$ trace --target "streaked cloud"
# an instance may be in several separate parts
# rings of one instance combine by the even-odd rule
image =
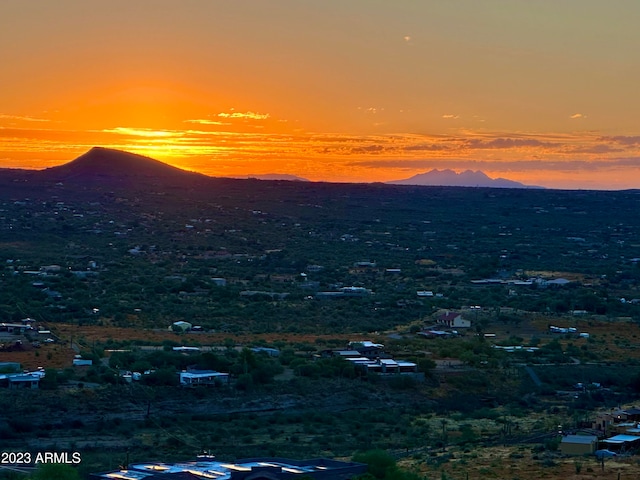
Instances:
[[[630,146],[640,146],[640,136],[611,136],[609,137],[601,137],[601,140],[607,142],[611,142],[623,145]]]
[[[20,121],[31,122],[50,122],[50,120],[48,119],[39,118],[28,116],[12,115],[4,114],[0,114],[0,119]]]
[[[581,113],[576,113],[572,115],[569,117],[572,119],[580,119],[587,118],[587,116]]]
[[[451,114],[445,114],[441,116],[443,117],[441,118],[446,119],[456,119],[460,118],[459,115]]]
[[[114,133],[122,135],[126,135],[144,137],[167,138],[184,136],[184,132],[178,131],[161,130],[147,129],[135,128],[121,127],[117,127],[112,129],[103,129],[102,132],[109,133]]]
[[[228,122],[223,122],[207,119],[191,119],[187,120],[184,120],[184,123],[190,123],[206,125],[216,125],[223,126],[230,125],[230,123]]]
[[[240,119],[264,120],[270,118],[270,114],[263,114],[250,111],[246,112],[239,112],[225,113],[227,112],[218,113],[218,117],[227,118]]]

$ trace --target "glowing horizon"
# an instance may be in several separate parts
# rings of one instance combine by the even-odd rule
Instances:
[[[640,187],[640,131],[635,114],[640,108],[636,89],[640,68],[630,61],[640,45],[640,34],[632,20],[640,4],[627,1],[569,0],[565,2],[507,3],[499,0],[446,2],[426,1],[373,2],[361,0],[304,5],[292,0],[229,2],[194,0],[181,5],[170,0],[97,2],[90,7],[78,0],[0,3],[0,40],[11,48],[0,50],[0,83],[0,167],[40,169],[68,162],[97,145],[146,155],[178,167],[215,176],[238,176],[274,173],[294,175],[314,181],[367,182],[399,180],[434,169],[481,170],[488,175],[551,188],[616,190]]]

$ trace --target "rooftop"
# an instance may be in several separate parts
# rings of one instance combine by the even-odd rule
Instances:
[[[241,460],[235,463],[218,461],[213,456],[199,456],[195,461],[172,463],[155,463],[155,462],[132,464],[128,468],[110,472],[92,474],[90,478],[94,479],[133,480],[143,480],[162,479],[166,475],[170,474],[167,478],[175,478],[182,474],[188,474],[193,478],[223,480],[240,479],[250,475],[257,474],[256,478],[283,479],[290,479],[296,477],[329,478],[346,478],[366,472],[367,466],[363,464],[337,461],[329,459],[316,459],[302,461],[278,458],[261,458]]]

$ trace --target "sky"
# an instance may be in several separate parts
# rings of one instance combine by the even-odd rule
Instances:
[[[375,182],[398,180],[434,169],[481,170],[489,175],[552,188],[614,190],[640,187],[640,2],[634,0],[69,0],[0,0],[0,167],[41,169],[65,163],[98,145],[147,155],[175,166],[216,176],[235,176],[274,173],[297,175],[314,181]]]

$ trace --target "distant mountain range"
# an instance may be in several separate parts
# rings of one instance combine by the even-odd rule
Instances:
[[[481,171],[468,170],[458,173],[449,169],[442,170],[434,169],[425,173],[416,175],[406,179],[386,182],[387,184],[402,185],[443,186],[472,187],[507,188],[543,188],[545,187],[530,186],[514,181],[502,178],[491,178]]]

